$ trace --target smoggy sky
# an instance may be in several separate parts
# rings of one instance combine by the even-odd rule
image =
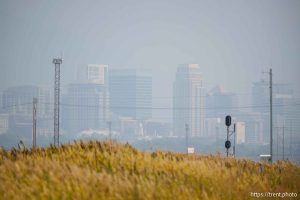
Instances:
[[[266,71],[272,66],[274,73],[274,81],[292,83],[296,93],[299,97],[300,89],[300,0],[256,0],[202,1],[198,0],[190,1],[166,0],[154,1],[95,1],[59,0],[55,1],[35,0],[0,0],[0,56],[1,60],[0,91],[9,86],[27,84],[53,85],[54,73],[52,58],[63,53],[62,78],[63,86],[72,81],[76,78],[76,70],[79,65],[90,63],[108,64],[113,67],[131,67],[151,69],[153,76],[153,106],[165,106],[171,104],[172,86],[178,64],[187,63],[198,63],[203,71],[204,83],[208,90],[216,84],[222,84],[227,90],[238,93],[250,93],[252,82],[268,76],[261,71]]]

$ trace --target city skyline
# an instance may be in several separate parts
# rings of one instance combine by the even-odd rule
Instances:
[[[51,61],[53,57],[64,58],[61,67],[61,103],[62,135],[67,137],[70,132],[92,132],[88,128],[100,134],[113,130],[115,137],[122,137],[123,132],[133,141],[140,138],[144,140],[160,137],[181,137],[187,124],[191,137],[199,137],[216,147],[224,135],[223,116],[232,115],[234,123],[245,123],[245,137],[240,140],[248,144],[267,145],[269,132],[268,69],[273,68],[274,129],[277,134],[282,130],[289,130],[288,141],[296,140],[292,134],[298,131],[300,86],[299,72],[300,59],[296,52],[300,52],[300,44],[298,39],[300,19],[300,2],[290,0],[286,4],[279,0],[262,2],[258,1],[241,2],[233,0],[227,2],[193,1],[140,2],[135,0],[127,2],[94,2],[90,4],[79,1],[44,2],[32,0],[27,3],[20,1],[0,1],[0,23],[3,27],[0,51],[1,64],[0,83],[1,103],[4,107],[9,106],[6,102],[9,96],[11,104],[26,104],[19,109],[27,109],[26,116],[11,112],[7,115],[7,109],[0,108],[2,129],[12,131],[14,126],[21,130],[26,126],[26,132],[30,134],[31,107],[33,94],[29,92],[28,98],[22,98],[20,86],[41,88],[39,86],[49,89],[50,100],[38,100],[38,108],[47,109],[50,117],[53,110],[53,86],[54,70]],[[197,73],[191,76],[189,81],[179,81],[179,66],[189,66],[197,69]],[[47,116],[38,122],[37,132],[45,135],[53,130],[47,126],[52,118]],[[180,125],[182,129],[178,132],[175,127]],[[289,146],[298,147],[297,143]]]
[[[300,44],[300,0],[116,0],[112,1],[100,0],[0,0],[0,184],[0,199],[150,199],[243,199],[272,197],[277,198],[298,198],[300,185]]]

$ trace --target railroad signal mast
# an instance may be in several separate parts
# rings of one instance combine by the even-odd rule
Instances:
[[[227,138],[225,142],[226,154],[228,158],[229,150],[230,146],[231,148],[231,142],[229,140],[229,127],[231,124],[231,116],[227,115],[225,118],[225,124],[227,127]]]
[[[227,127],[227,137],[225,143],[226,152],[227,158],[229,154],[229,150],[231,146],[231,144],[230,139],[229,139],[232,134],[234,134],[234,139],[233,150],[232,154],[234,158],[235,157],[235,153],[236,149],[235,144],[236,146],[236,124],[234,124],[234,130],[230,132],[229,128],[231,124],[231,116],[229,115],[228,114],[225,118],[225,124]]]
[[[62,63],[62,58],[55,58],[53,59],[53,63],[55,66],[55,72],[54,91],[54,146],[59,146],[59,125],[60,127],[59,120],[59,113],[60,95],[60,66]]]

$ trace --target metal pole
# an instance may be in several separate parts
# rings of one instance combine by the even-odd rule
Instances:
[[[273,142],[273,128],[272,113],[273,115],[272,110],[272,105],[273,107],[272,102],[273,95],[272,92],[272,69],[270,69],[269,73],[270,83],[270,87],[269,85],[270,91],[270,160],[272,164],[273,158],[273,148],[272,150]]]
[[[185,124],[186,138],[186,150],[188,154],[188,131],[189,127],[188,129],[188,124]]]
[[[229,139],[229,126],[227,126],[227,140],[226,141],[230,140]],[[228,147],[227,149],[226,147],[226,152],[228,158],[229,151]]]
[[[216,128],[216,152],[217,154],[219,149],[218,144],[218,137],[219,139],[218,135],[219,137],[218,131],[219,133],[218,126],[214,127]]]
[[[289,158],[291,161],[292,157],[292,119],[290,122],[290,137],[289,152]]]
[[[276,157],[278,161],[279,159],[278,146],[279,135],[278,137],[279,133],[280,130],[279,127],[276,127],[276,133],[277,137],[276,142]]]
[[[33,98],[33,121],[32,136],[32,148],[36,148],[36,125],[37,119],[36,115],[37,107],[37,98]]]
[[[109,130],[109,137],[110,143],[112,138],[111,133],[111,126],[112,122],[110,121],[108,122]]]
[[[285,129],[284,131],[285,127],[285,124],[283,122],[283,142],[282,140],[283,147],[282,152],[283,150],[283,161],[284,159],[284,133]]]

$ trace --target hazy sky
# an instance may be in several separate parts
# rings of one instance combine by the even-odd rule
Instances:
[[[297,94],[300,94],[300,0],[244,0],[202,1],[198,0],[190,1],[163,0],[143,1],[81,1],[9,0],[0,0],[0,55],[1,61],[0,90],[12,85],[33,84],[53,85],[54,72],[52,58],[59,55],[63,52],[62,81],[64,85],[75,79],[77,66],[89,63],[107,64],[117,67],[134,67],[151,69],[153,73],[153,94],[154,106],[165,106],[171,104],[172,84],[178,64],[187,63],[199,63],[202,69],[207,89],[218,83],[224,85],[228,90],[239,93],[250,93],[251,83],[258,80],[264,76],[261,72],[272,66],[274,73],[274,81],[292,83]]]

